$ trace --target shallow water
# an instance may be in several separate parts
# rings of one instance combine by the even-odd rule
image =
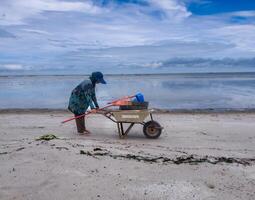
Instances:
[[[109,75],[105,77],[108,83],[107,85],[98,85],[96,89],[99,103],[102,107],[107,102],[123,96],[136,94],[138,92],[142,92],[146,100],[150,102],[150,107],[165,109],[246,109],[255,108],[255,73],[219,73],[217,74],[180,74],[150,75]],[[89,77],[85,76],[51,76],[0,76],[0,108],[66,108],[71,90],[84,79]]]

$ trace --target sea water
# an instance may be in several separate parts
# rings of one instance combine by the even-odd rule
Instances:
[[[108,84],[104,85],[100,84],[96,86],[96,92],[99,104],[103,106],[108,102],[117,98],[138,93],[143,93],[146,101],[149,101],[150,108],[169,109],[255,109],[255,73],[194,73],[192,74],[153,74],[147,75],[143,74],[137,75],[106,75],[105,78]],[[0,109],[15,108],[38,108],[63,109],[67,108],[69,97],[72,89],[85,79],[89,77],[85,75],[27,75],[19,76],[12,75],[8,76],[0,76]]]

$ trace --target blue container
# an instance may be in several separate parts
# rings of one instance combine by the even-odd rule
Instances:
[[[136,101],[139,102],[144,102],[144,97],[142,93],[138,93],[137,95],[136,93]]]

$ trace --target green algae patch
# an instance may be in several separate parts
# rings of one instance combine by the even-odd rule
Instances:
[[[47,141],[55,139],[60,139],[58,137],[53,134],[45,134],[47,135],[43,135],[36,139],[38,141],[43,140]]]

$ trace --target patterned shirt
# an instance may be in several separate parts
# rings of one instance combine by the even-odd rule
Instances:
[[[94,109],[95,107],[99,107],[97,101],[95,93],[95,86],[93,85],[91,80],[85,80],[79,84],[72,92],[69,100],[69,104],[68,109],[76,115],[81,115],[85,113],[89,106],[90,106],[91,109]]]

